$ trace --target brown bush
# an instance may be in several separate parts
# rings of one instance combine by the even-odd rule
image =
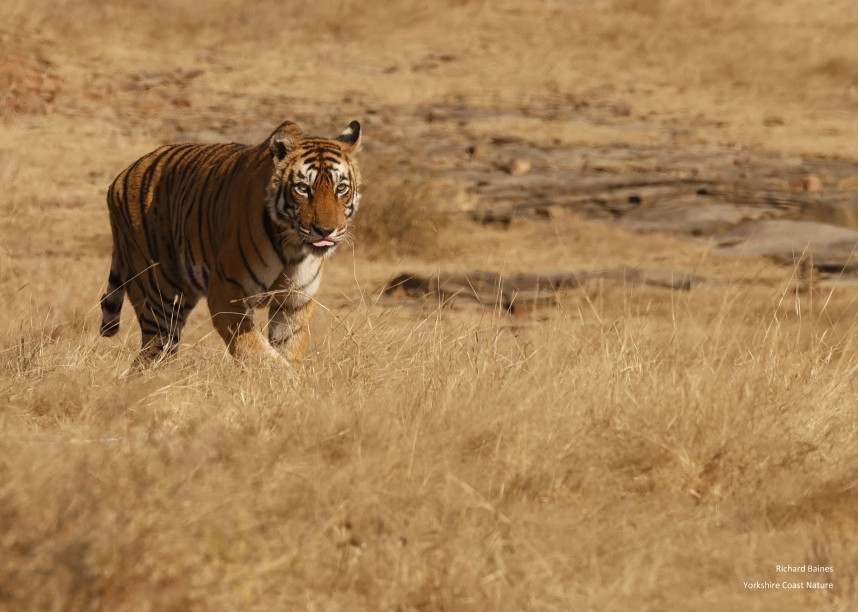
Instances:
[[[374,173],[366,173],[361,205],[355,225],[355,237],[358,248],[367,250],[367,254],[376,257],[394,257],[404,255],[432,257],[444,248],[444,230],[447,226],[450,214],[463,197],[461,189],[440,179],[401,177],[387,170],[381,170]]]

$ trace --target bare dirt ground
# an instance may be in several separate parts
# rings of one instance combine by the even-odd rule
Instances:
[[[858,608],[858,451],[855,247],[858,242],[858,47],[858,14],[849,0],[809,1],[566,0],[320,3],[158,1],[141,4],[10,0],[0,8],[0,609],[9,610],[518,610],[849,610]],[[257,142],[286,117],[329,137],[357,118],[364,127],[364,198],[353,247],[337,252],[326,272],[309,355],[300,373],[243,369],[230,360],[199,307],[176,360],[154,371],[123,377],[140,339],[127,304],[119,337],[98,338],[98,299],[105,286],[110,248],[104,190],[120,169],[160,144],[187,140]]]

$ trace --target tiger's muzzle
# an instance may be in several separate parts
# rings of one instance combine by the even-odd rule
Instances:
[[[345,239],[346,235],[346,228],[327,228],[314,225],[309,229],[298,226],[298,231],[303,242],[314,252],[318,254],[326,254],[333,251],[337,244]]]

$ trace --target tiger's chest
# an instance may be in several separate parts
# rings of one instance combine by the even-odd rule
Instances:
[[[279,295],[279,300],[297,309],[313,299],[320,285],[323,266],[323,258],[308,254],[300,263],[284,268],[281,274],[272,287],[272,291],[276,291]]]

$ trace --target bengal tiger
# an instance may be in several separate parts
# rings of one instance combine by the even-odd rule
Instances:
[[[115,178],[107,192],[113,247],[107,289],[100,302],[102,311],[101,335],[112,336],[119,330],[120,313],[126,292],[135,311],[142,335],[142,347],[134,365],[147,365],[175,352],[190,311],[205,295],[216,330],[236,359],[254,355],[299,363],[307,347],[310,322],[324,262],[347,237],[349,225],[360,203],[360,174],[354,157],[361,145],[361,125],[355,120],[334,140],[306,135],[297,124],[287,121],[278,126],[263,143],[255,146],[238,144],[179,144],[163,146],[135,161]],[[268,339],[254,325],[253,310],[269,302]]]

